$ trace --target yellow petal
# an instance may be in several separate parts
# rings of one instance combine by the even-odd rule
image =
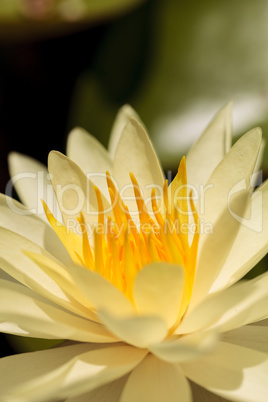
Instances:
[[[120,402],[161,402],[165,401],[172,402],[182,401],[185,402],[191,402],[191,392],[189,384],[179,367],[162,361],[152,355],[148,355],[132,372],[129,377],[121,397]]]
[[[166,323],[168,327],[171,327],[176,321],[178,319],[183,292],[185,277],[184,269],[181,266],[163,263],[152,263],[152,264],[145,266],[137,275],[134,283],[133,294],[134,301],[138,314],[158,316],[162,318]]]
[[[137,119],[135,120],[140,121],[140,119],[136,112],[134,110],[130,105],[123,105],[119,110],[116,116],[111,132],[109,139],[108,148],[110,154],[112,159],[114,159],[114,157],[117,147],[119,141],[124,128],[127,122],[132,118]]]
[[[41,203],[41,199],[45,200],[48,206],[59,219],[60,216],[51,182],[48,173],[46,166],[30,157],[19,153],[12,152],[9,156],[8,160],[9,164],[9,169],[13,184],[22,202],[29,208],[32,213],[36,214],[44,220],[46,221],[46,217]],[[7,187],[7,191],[12,190]]]
[[[162,189],[164,182],[164,176],[159,162],[151,142],[143,126],[136,120],[130,118],[123,131],[118,143],[114,159],[114,166],[113,175],[120,190],[124,189],[122,195],[123,200],[129,208],[129,212],[132,214],[136,213],[137,208],[132,187],[125,188],[126,185],[129,185],[129,172],[132,172],[136,178],[144,197],[143,197],[149,207],[150,207],[150,203],[147,201],[151,199],[152,187],[160,188]],[[127,197],[132,197],[132,199],[128,199]]]
[[[6,333],[11,333],[17,335],[41,338],[50,339],[68,339],[83,342],[117,342],[118,340],[113,336],[101,325],[77,316],[66,311],[36,294],[31,290],[19,284],[3,280],[0,280],[0,313],[1,317],[0,330]]]
[[[186,158],[187,164],[187,168],[188,182],[198,190],[200,185],[205,185],[213,171],[229,150],[230,149],[232,132],[231,119],[231,115],[232,103],[229,103],[219,111],[205,130],[201,136],[189,151]]]
[[[196,272],[192,294],[189,310],[207,295],[213,283],[219,274],[229,253],[232,248],[240,227],[240,221],[233,216],[230,212],[235,211],[238,217],[243,217],[245,212],[248,200],[248,191],[243,191],[234,195],[223,211],[222,214],[214,224],[212,233],[205,235],[203,233],[203,241],[199,246],[199,252],[197,262]]]
[[[231,285],[239,280],[263,258],[267,252],[268,246],[268,181],[267,181],[253,193],[246,210],[244,219],[242,219],[240,227],[232,248],[219,275],[215,281],[211,289],[211,292],[216,292]]]
[[[10,356],[0,359],[0,381],[1,397],[14,388],[14,385],[19,386],[38,377],[40,377],[59,368],[73,358],[92,349],[92,344],[84,343],[80,343],[70,346],[64,346],[53,348],[47,350],[28,353],[23,353]],[[103,347],[101,346],[97,345],[99,347]]]
[[[112,171],[112,163],[111,158],[108,152],[100,142],[94,137],[81,128],[78,127],[73,129],[68,136],[66,153],[69,158],[77,164],[90,179],[100,190],[104,194],[106,198],[109,198],[106,181],[106,171]]]
[[[258,402],[266,402],[268,389],[267,380],[268,365],[267,354],[262,353],[257,351],[222,342],[217,350],[212,354],[202,357],[191,362],[180,363],[182,370],[187,377],[194,382],[216,394],[231,400],[239,401]]]
[[[205,331],[201,332],[197,332],[178,338],[174,337],[156,345],[150,347],[150,351],[160,359],[172,363],[176,363],[194,359],[201,355],[206,355],[204,354],[211,353],[217,347],[218,335],[216,331]]]
[[[0,258],[1,268],[11,276],[28,287],[29,287],[39,294],[63,307],[76,312],[78,307],[75,302],[75,300],[70,300],[62,289],[61,284],[56,282],[27,256],[24,251],[27,250],[28,253],[33,253],[43,255],[53,261],[57,261],[55,258],[39,246],[27,239],[11,231],[0,227],[0,240],[1,254]]]
[[[112,346],[105,346],[101,348],[96,348],[78,355],[56,369],[48,372],[42,376],[26,381],[23,385],[13,387],[11,393],[7,395],[6,400],[26,402],[40,402],[55,399],[64,400],[68,397],[74,397],[94,389],[123,376],[129,372],[140,363],[147,354],[146,350],[139,349],[124,345],[116,345]]]
[[[39,215],[29,213],[28,208],[19,202],[0,193],[0,218],[1,226],[17,233],[30,240],[46,250],[61,261],[67,264],[71,262],[71,258],[52,228],[50,227],[48,223],[40,219]]]
[[[156,343],[160,342],[164,339],[167,334],[167,328],[166,324],[164,320],[158,317],[152,316],[127,316],[124,318],[118,317],[107,312],[103,310],[99,310],[98,313],[102,321],[107,328],[117,337],[125,342],[138,347],[139,348],[145,348]]]
[[[227,331],[262,319],[268,317],[268,298],[267,294],[268,278],[267,273],[250,281],[235,284],[230,288],[218,293],[209,295],[203,302],[198,305],[189,313],[185,317],[182,323],[176,331],[177,334],[190,333],[210,327],[214,327],[221,331]]]
[[[76,233],[80,233],[80,226],[77,219],[82,211],[87,223],[92,224],[97,222],[97,217],[98,205],[93,183],[77,165],[66,156],[53,150],[49,155],[48,162],[48,167],[56,196],[63,218],[67,230],[71,230]],[[109,210],[110,206],[108,202],[102,194],[102,196],[105,210]]]

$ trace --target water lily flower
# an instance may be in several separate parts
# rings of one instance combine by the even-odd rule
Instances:
[[[165,180],[161,167],[142,122],[128,105],[120,110],[113,128],[108,151],[92,136],[80,129],[73,130],[68,138],[67,156],[53,150],[48,157],[49,179],[45,167],[23,155],[11,154],[10,164],[14,185],[25,206],[5,195],[0,196],[0,266],[7,276],[0,281],[0,328],[2,332],[30,337],[70,340],[55,348],[7,357],[0,360],[1,401],[41,401],[62,400],[70,402],[95,401],[212,401],[225,400],[263,402],[267,400],[268,349],[267,336],[268,312],[268,273],[247,281],[240,281],[268,251],[268,181],[256,188],[263,143],[260,129],[250,130],[231,147],[231,106],[227,105],[215,117],[185,158],[180,161],[177,175],[169,185]],[[40,203],[42,197],[43,216],[39,217]]]

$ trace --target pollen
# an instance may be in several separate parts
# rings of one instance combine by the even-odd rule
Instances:
[[[93,228],[94,240],[90,242],[84,215],[82,211],[77,219],[82,235],[75,234],[57,221],[51,213],[45,203],[43,203],[47,218],[65,246],[75,263],[101,275],[119,289],[131,300],[133,285],[137,274],[146,264],[162,262],[182,265],[185,271],[185,283],[180,315],[184,313],[190,300],[194,279],[199,237],[199,221],[192,194],[187,185],[186,165],[185,158],[183,158],[173,181],[169,186],[166,180],[163,186],[162,196],[156,197],[156,188],[152,188],[150,200],[151,207],[149,212],[142,194],[142,191],[134,174],[130,173],[130,178],[133,188],[139,220],[135,221],[117,189],[109,172],[105,173],[111,202],[111,213],[107,215],[103,205],[102,196],[98,187],[94,187],[98,208],[98,217],[97,228]]]

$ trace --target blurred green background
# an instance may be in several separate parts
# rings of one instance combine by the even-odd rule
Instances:
[[[78,125],[88,130],[106,145],[113,120],[119,107],[126,103],[131,104],[137,111],[147,127],[165,170],[175,170],[181,157],[201,133],[217,110],[230,100],[234,101],[234,134],[236,138],[255,126],[261,126],[268,141],[268,0],[204,1],[187,2],[175,0],[0,0],[0,188],[2,193],[9,178],[6,159],[8,153],[12,150],[31,155],[45,163],[49,150],[54,149],[64,152],[67,135],[71,128]],[[268,146],[265,152],[263,165],[264,179],[268,171]],[[263,271],[267,265],[267,259],[255,270],[255,274]],[[8,353],[8,346],[3,339],[2,346],[3,353]]]

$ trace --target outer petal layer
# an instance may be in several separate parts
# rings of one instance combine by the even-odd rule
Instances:
[[[113,347],[105,346],[101,348],[93,348],[87,352],[80,354],[65,363],[54,370],[47,371],[47,373],[38,378],[30,379],[22,385],[13,388],[11,394],[7,395],[3,401],[30,402],[38,402],[50,400],[54,398],[59,399],[64,399],[76,396],[87,392],[123,376],[134,368],[145,357],[147,352],[141,349],[137,349],[126,345],[114,345]]]
[[[240,228],[232,248],[225,262],[219,275],[213,285],[210,291],[215,292],[229,286],[240,279],[256,264],[264,257],[267,252],[268,246],[268,181],[267,181],[253,193],[245,214],[245,218],[241,220]]]
[[[243,192],[250,191],[250,177],[254,170],[262,140],[260,129],[254,129],[249,132],[239,139],[220,163],[213,172],[207,184],[207,189],[199,203],[199,215],[205,224],[212,226],[212,233],[201,233],[199,244],[199,252],[198,256],[195,280],[191,302],[191,308],[207,294],[224,263],[230,250],[237,233],[241,219],[244,215],[246,205],[243,206]],[[228,233],[231,223],[233,227],[232,233]],[[209,246],[212,240],[214,246]],[[224,224],[226,218],[228,222]]]
[[[210,327],[214,327],[221,331],[227,331],[247,324],[256,321],[266,318],[268,315],[268,296],[267,292],[268,280],[268,273],[251,280],[236,284],[230,288],[222,292],[209,296],[186,316],[182,323],[176,331],[177,334],[190,333]]]
[[[217,344],[218,336],[217,331],[205,331],[203,332],[198,332],[178,338],[174,337],[166,340],[161,343],[150,347],[150,351],[162,360],[172,363],[176,363],[181,362],[195,358],[201,355],[209,353],[214,350]]]
[[[28,156],[14,152],[9,155],[8,161],[10,173],[15,189],[23,203],[32,211],[30,212],[37,214],[46,221],[46,217],[41,203],[41,199],[45,200],[49,207],[60,221],[60,216],[51,182],[48,175],[48,171],[45,165]]]
[[[222,342],[217,351],[210,355],[201,358],[192,362],[187,362],[180,364],[185,375],[194,382],[216,394],[227,398],[233,401],[256,402],[266,402],[268,391],[267,377],[268,367],[268,355],[257,351]]]
[[[84,342],[113,342],[117,341],[103,326],[70,313],[56,306],[33,292],[22,285],[7,281],[0,280],[0,287],[1,291],[0,300],[0,315],[1,319],[0,328],[2,332],[25,336],[49,339],[69,339]]]
[[[191,402],[191,394],[190,387],[179,366],[169,364],[158,359],[152,355],[148,355],[140,364],[140,365],[133,370],[128,379],[120,400],[120,402],[164,402],[162,401],[175,402],[180,401],[187,402]]]
[[[0,193],[0,222],[1,226],[27,238],[46,250],[64,263],[71,263],[71,258],[52,228],[35,214],[29,213],[28,208],[15,200]]]

